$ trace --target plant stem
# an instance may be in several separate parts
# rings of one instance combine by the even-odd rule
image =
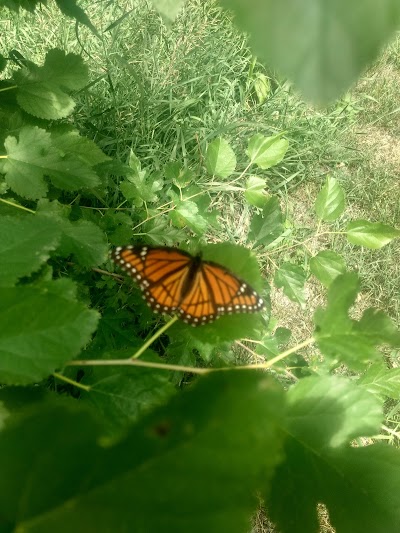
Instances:
[[[170,321],[165,324],[151,337],[146,341],[143,345],[131,358],[131,359],[135,359],[139,358],[150,345],[158,338],[171,326],[178,320],[178,316],[174,316]]]
[[[76,387],[86,391],[87,392],[91,391],[91,387],[87,385],[84,385],[61,374],[55,372],[51,375],[57,379],[58,379]]]
[[[0,202],[2,202],[13,207],[15,207],[29,212],[33,214],[35,214],[35,211],[10,201],[0,198]],[[1,155],[0,158],[2,157]]]
[[[238,366],[218,368],[205,368],[191,367],[180,365],[174,365],[137,360],[138,354],[140,355],[154,339],[153,337],[157,338],[156,334],[146,343],[146,347],[142,347],[132,358],[110,360],[74,360],[66,363],[66,366],[138,366],[173,371],[179,371],[196,374],[204,374],[212,372],[235,370],[268,369],[277,362],[283,359],[289,355],[315,342],[313,337],[312,337],[278,355],[266,363]],[[172,319],[166,326],[168,327],[176,320]],[[161,328],[158,333],[160,334],[167,328]]]

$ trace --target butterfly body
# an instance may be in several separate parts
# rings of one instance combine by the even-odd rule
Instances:
[[[134,246],[116,247],[112,254],[112,259],[132,277],[138,282],[147,303],[155,312],[178,312],[183,320],[193,326],[197,326],[212,322],[224,314],[249,313],[261,311],[264,307],[264,302],[256,292],[248,284],[222,265],[209,261],[203,261],[200,256],[193,256],[186,252],[175,248],[164,247]]]

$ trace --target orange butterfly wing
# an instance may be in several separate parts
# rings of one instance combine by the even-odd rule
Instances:
[[[224,267],[215,263],[206,261],[202,261],[193,283],[191,289],[183,299],[179,307],[184,320],[194,325],[199,325],[214,321],[221,316],[226,314],[247,313],[260,312],[264,307],[264,302],[254,289],[241,279]]]
[[[213,321],[223,314],[244,313],[251,313],[261,311],[264,307],[264,302],[260,297],[249,285],[227,269],[222,266],[212,262],[203,261],[198,257],[194,257],[186,252],[174,248],[164,247],[157,248],[128,246],[116,248],[112,254],[113,260],[138,282],[148,304],[155,312],[168,312],[179,311],[182,319],[194,326],[205,324]]]

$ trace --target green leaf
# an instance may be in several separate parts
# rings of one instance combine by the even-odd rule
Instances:
[[[166,165],[165,169],[165,173],[166,177],[174,183],[177,187],[182,188],[187,187],[194,179],[194,173],[191,169],[183,167],[179,162],[171,162]]]
[[[318,217],[326,222],[332,222],[338,218],[343,212],[345,208],[345,198],[343,190],[335,178],[328,176],[325,184],[322,188],[317,197],[315,205],[315,209]]]
[[[199,210],[195,202],[188,200],[182,202],[178,202],[174,210],[169,213],[170,218],[174,225],[179,228],[189,227],[195,234],[201,235],[205,232],[208,226],[206,219],[199,213]]]
[[[373,394],[385,396],[396,400],[400,400],[400,368],[393,368],[389,369],[381,363],[377,363],[370,366],[366,372],[361,376],[357,382],[358,385],[364,388]]]
[[[262,245],[266,246],[275,240],[283,233],[282,214],[278,198],[273,196],[268,199],[263,208],[261,213],[252,217],[248,239],[248,241],[254,242],[254,245]]]
[[[228,371],[210,374],[132,427],[121,442],[102,448],[98,429],[88,414],[77,412],[77,403],[68,407],[40,408],[6,428],[0,435],[0,490],[4,496],[0,502],[0,515],[8,531],[20,529],[30,533],[47,533],[85,530],[103,533],[110,531],[134,531],[188,533],[220,532],[241,533],[249,529],[252,516],[258,504],[257,493],[268,483],[279,460],[283,436],[279,428],[283,413],[283,393],[279,385],[266,376],[257,372]],[[25,496],[21,507],[21,494]]]
[[[57,227],[51,226],[45,221],[34,215],[26,215],[25,217],[19,218],[8,216],[0,216],[0,286],[11,286],[20,278],[24,276],[28,276],[39,269],[42,264],[46,262],[49,257],[49,251],[53,250],[57,247],[60,237],[60,233]]]
[[[353,273],[339,275],[331,284],[328,293],[328,303],[326,309],[318,308],[315,313],[314,320],[316,326],[315,337],[322,352],[325,356],[331,359],[331,364],[336,365],[341,361],[356,371],[364,370],[368,363],[380,358],[377,346],[384,343],[395,346],[400,345],[400,333],[396,331],[392,322],[383,312],[372,309],[367,309],[359,322],[349,318],[348,313],[350,306],[354,303],[359,287],[359,281],[357,275]]]
[[[86,372],[81,382],[90,386],[90,391],[82,395],[81,400],[90,403],[99,413],[99,417],[107,427],[111,434],[115,434],[124,430],[150,410],[164,404],[177,391],[170,380],[169,373],[164,370],[159,370],[152,368],[133,368],[121,366],[96,366],[90,373]],[[127,359],[137,350],[133,347],[127,350],[102,353],[101,359]],[[153,362],[161,362],[158,357],[147,351],[141,358],[141,360]]]
[[[276,135],[268,137],[266,137],[261,134],[256,134],[249,139],[248,146],[246,153],[250,160],[251,164],[255,164],[262,169],[267,169],[276,165],[283,160],[289,145],[288,140],[282,138],[283,132]]]
[[[277,288],[282,288],[285,295],[291,300],[299,304],[303,309],[305,305],[304,286],[307,276],[303,268],[297,265],[290,263],[283,263],[277,271],[276,270],[274,281]]]
[[[297,384],[290,388],[288,395],[288,417],[287,422],[292,434],[296,434],[296,438],[306,442],[314,448],[323,448],[327,446],[333,448],[339,447],[360,436],[372,436],[379,433],[383,417],[382,403],[375,396],[364,390],[354,386],[353,382],[348,379],[331,376],[314,376],[301,379]]]
[[[2,532],[11,531],[15,528],[21,527],[28,531],[32,531],[31,524],[26,528],[28,520],[39,516],[48,509],[55,509],[74,496],[81,479],[86,479],[93,469],[93,464],[102,452],[96,441],[100,438],[99,425],[86,410],[78,409],[77,403],[61,404],[53,400],[53,406],[48,400],[22,414],[0,433],[0,451],[8,456],[8,462],[0,460],[2,473],[0,481],[0,491],[5,491],[0,506]],[[23,513],[20,516],[20,497],[23,492],[26,496]],[[61,526],[58,531],[66,533],[66,529]],[[32,480],[32,485],[27,486],[28,478]],[[29,434],[29,445],[23,445],[26,441]]]
[[[147,170],[141,170],[137,171],[136,165],[132,172],[133,173],[127,176],[127,181],[121,182],[120,187],[121,191],[127,200],[133,200],[135,205],[139,207],[145,202],[156,202],[158,199],[157,192],[163,189],[163,181],[159,173],[150,174]]]
[[[288,391],[288,417],[283,420],[284,430],[290,437],[286,440],[285,459],[276,470],[267,504],[269,515],[283,533],[320,532],[316,506],[321,503],[327,505],[330,521],[337,531],[361,533],[366,532],[379,533],[383,531],[397,531],[400,526],[399,495],[400,483],[400,452],[393,447],[376,445],[354,448],[343,443],[357,437],[373,435],[379,431],[382,414],[378,401],[365,391],[360,395],[351,382],[334,377],[320,378],[305,378]],[[291,501],[291,512],[287,513],[287,501]]]
[[[48,175],[55,186],[70,191],[78,190],[84,187],[93,187],[99,184],[99,179],[95,172],[86,166],[73,155],[61,155],[58,149],[52,144],[50,134],[39,127],[26,126],[20,130],[18,142],[15,137],[8,136],[4,144],[8,155],[3,170],[6,175],[6,180],[11,189],[19,195],[29,199],[36,199],[44,197],[48,191],[48,186],[44,179],[44,175]]]
[[[175,228],[168,222],[160,217],[152,220],[145,228],[146,234],[153,244],[160,245],[172,246],[178,242],[185,240],[187,238],[187,234],[183,230]]]
[[[100,38],[100,36],[96,29],[90,21],[90,19],[82,8],[76,5],[76,0],[56,0],[57,5],[63,14],[74,19],[82,24],[86,25],[96,36]]]
[[[237,163],[235,154],[228,142],[222,138],[218,138],[209,143],[206,153],[205,162],[208,173],[219,178],[228,178],[234,171]]]
[[[107,259],[108,247],[105,234],[94,223],[84,220],[80,220],[74,222],[66,221],[59,221],[59,227],[62,233],[60,245],[57,252],[66,257],[73,254],[77,262],[86,267],[91,267],[100,265]]]
[[[52,143],[59,151],[62,156],[67,155],[77,157],[87,166],[91,167],[107,161],[111,161],[111,158],[105,154],[93,141],[85,137],[79,135],[78,131],[59,127],[51,129],[51,137]]]
[[[61,235],[60,243],[57,249],[57,254],[66,257],[73,255],[76,261],[83,266],[88,267],[98,266],[103,263],[107,259],[108,251],[108,246],[106,236],[98,226],[92,222],[84,220],[80,220],[73,222],[67,219],[68,210],[56,201],[50,202],[43,200],[38,203],[37,216],[47,221],[47,225],[58,229]]]
[[[20,8],[24,9],[33,13],[35,9],[38,4],[46,4],[46,0],[1,0],[1,5],[17,12],[18,12]]]
[[[347,238],[350,243],[366,247],[372,249],[378,249],[384,246],[396,238],[400,237],[400,230],[381,223],[374,223],[364,220],[358,220],[349,223],[347,227]]]
[[[18,86],[17,93],[17,100],[20,106],[28,113],[36,117],[49,120],[63,118],[71,114],[75,105],[73,100],[65,91],[75,91],[83,88],[88,82],[88,68],[84,63],[81,56],[71,53],[66,55],[63,50],[53,49],[48,52],[43,66],[39,67],[29,62],[28,67],[14,73],[14,80]]]
[[[346,267],[344,260],[340,255],[335,252],[329,250],[325,250],[320,252],[315,256],[310,259],[310,270],[324,286],[328,287],[338,275],[345,273]]]
[[[33,287],[26,286],[0,289],[0,379],[2,383],[19,385],[41,381],[67,361],[76,356],[84,345],[89,341],[98,321],[98,315],[94,310],[89,310],[75,299],[75,287],[70,280],[64,279]]]
[[[270,197],[265,190],[266,184],[265,180],[256,176],[250,176],[246,181],[246,189],[244,194],[246,199],[249,204],[258,207],[263,208],[267,203]]]
[[[255,54],[265,61],[268,65],[293,81],[298,89],[302,91],[305,97],[319,104],[325,104],[339,97],[360,75],[363,70],[376,59],[386,41],[393,35],[400,25],[400,8],[397,0],[387,0],[379,6],[378,17],[375,2],[364,2],[362,10],[358,3],[349,3],[343,0],[333,0],[329,3],[324,2],[288,0],[284,2],[250,0],[221,0],[222,6],[234,10],[236,23],[250,35],[250,44]]]

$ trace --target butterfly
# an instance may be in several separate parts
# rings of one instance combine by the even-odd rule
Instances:
[[[260,311],[264,308],[264,302],[257,292],[244,281],[222,265],[209,261],[203,261],[199,255],[193,256],[185,251],[169,247],[127,246],[114,248],[111,256],[114,262],[118,265],[137,281],[143,293],[144,298],[153,311],[164,313],[176,312],[183,321],[193,326],[198,326],[212,322],[223,315],[241,313],[252,313]]]

